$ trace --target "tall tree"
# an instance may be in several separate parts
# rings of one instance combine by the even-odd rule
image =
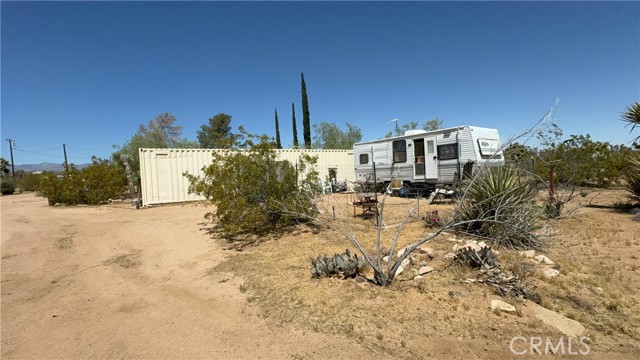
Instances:
[[[310,117],[308,99],[307,94],[306,85],[303,72],[301,75],[301,87],[302,97],[303,119],[303,133],[304,143],[306,148],[311,148],[311,134]]]
[[[634,104],[630,105],[624,113],[622,113],[622,117],[624,121],[628,122],[627,126],[631,126],[631,133],[636,127],[640,127],[640,103],[636,102]],[[640,135],[633,140],[635,142],[640,142]]]
[[[182,127],[174,124],[177,120],[175,116],[169,113],[162,113],[152,120],[146,125],[139,125],[138,132],[112,155],[113,160],[118,163],[121,163],[120,155],[125,155],[131,167],[134,178],[137,183],[140,179],[139,172],[139,148],[197,148],[198,144],[187,139],[182,138]]]
[[[232,117],[224,113],[220,113],[209,119],[209,125],[201,125],[201,130],[197,130],[197,137],[201,147],[204,148],[210,148],[214,149],[221,148],[229,148],[235,136],[231,132],[231,128],[230,124]]]
[[[320,124],[314,124],[313,126],[315,134],[314,139],[314,148],[327,149],[352,149],[354,144],[362,140],[362,135],[361,129],[354,125],[347,123],[347,131],[342,130],[334,123],[321,122]]]
[[[281,149],[282,148],[280,135],[277,108],[275,110],[275,121],[276,139],[276,147],[277,149]]]
[[[292,104],[292,112],[293,140],[293,147],[297,148],[299,145],[298,141],[297,128],[297,123],[295,113],[295,106],[293,102]]]
[[[430,120],[429,120],[425,122],[423,129],[427,131],[432,131],[437,130],[442,128],[443,122],[443,121],[437,118],[434,119]]]

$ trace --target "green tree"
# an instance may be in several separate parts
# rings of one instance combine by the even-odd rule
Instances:
[[[201,130],[197,131],[198,142],[202,148],[219,149],[229,148],[234,139],[234,135],[231,131],[231,127],[230,125],[232,117],[224,113],[220,113],[209,119],[209,125],[201,125]]]
[[[405,131],[413,130],[417,129],[419,123],[417,122],[419,121],[412,121],[407,124],[404,124],[402,127],[402,133],[407,132]]]
[[[362,135],[361,129],[354,125],[346,123],[347,129],[346,131],[341,130],[335,123],[320,122],[322,123],[312,125],[315,131],[313,146],[314,148],[327,149],[352,149],[354,144],[362,140]]]
[[[228,240],[239,241],[238,235],[247,234],[261,234],[282,230],[316,214],[316,208],[313,201],[313,195],[317,192],[318,175],[316,171],[307,167],[318,160],[304,155],[298,162],[297,167],[286,161],[278,161],[272,139],[266,136],[254,136],[242,134],[232,149],[243,149],[243,151],[232,151],[224,154],[214,153],[212,164],[204,169],[202,177],[185,173],[191,184],[189,188],[190,192],[205,196],[215,207],[214,211],[206,215],[207,219],[217,219],[217,227]],[[300,180],[299,174],[305,174]]]
[[[299,146],[297,131],[297,123],[295,113],[295,106],[293,102],[292,105],[292,118],[293,138],[293,147],[296,148]]]
[[[437,118],[431,120],[425,121],[423,128],[424,130],[428,131],[432,131],[437,130],[442,128],[443,122],[443,121]]]
[[[306,85],[303,72],[301,74],[301,86],[302,98],[303,120],[303,131],[304,145],[307,149],[311,147],[311,129],[310,120],[309,105],[308,101]]]
[[[2,175],[6,176],[9,175],[10,171],[9,168],[10,162],[5,159],[1,157],[0,158],[0,166],[2,174]]]
[[[628,122],[627,126],[631,126],[630,132],[634,131],[636,127],[640,127],[640,103],[636,102],[635,103],[627,107],[626,111],[622,115],[623,121]],[[640,140],[640,134],[632,141],[639,142]]]
[[[135,182],[138,183],[140,179],[139,170],[140,165],[139,152],[139,148],[198,148],[198,144],[187,139],[181,138],[182,132],[182,127],[175,125],[176,117],[169,113],[163,113],[152,120],[146,125],[140,125],[136,134],[121,147],[112,156],[113,161],[121,165],[120,155],[122,154],[126,156],[130,164]]]
[[[276,147],[277,149],[281,149],[282,148],[280,134],[278,117],[277,108],[275,110],[275,121],[276,139]]]

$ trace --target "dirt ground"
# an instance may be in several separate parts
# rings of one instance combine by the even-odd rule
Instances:
[[[176,205],[136,210],[125,204],[91,207],[49,207],[45,199],[26,193],[1,197],[1,353],[3,359],[103,358],[196,359],[325,358],[327,352],[343,354],[356,358],[380,356],[346,337],[304,331],[261,316],[258,308],[247,303],[241,280],[229,273],[219,272],[214,269],[230,255],[200,229],[205,208],[193,205]]]
[[[476,276],[472,271],[456,266],[448,266],[444,256],[454,244],[452,233],[439,236],[431,245],[436,257],[429,264],[437,270],[418,282],[406,275],[388,289],[349,280],[311,278],[309,270],[310,258],[354,248],[336,232],[328,229],[316,234],[303,226],[291,233],[236,253],[204,231],[203,215],[208,209],[195,205],[174,205],[135,210],[124,204],[89,207],[47,207],[47,201],[30,193],[1,197],[2,238],[1,251],[1,358],[262,358],[317,359],[335,357],[343,359],[380,358],[496,359],[509,358],[547,358],[539,355],[514,356],[508,345],[513,336],[551,338],[557,341],[563,334],[535,319],[527,305],[514,302],[518,310],[517,316],[490,311],[489,300],[498,298],[489,287],[462,281]],[[562,274],[549,280],[536,271],[525,281],[542,296],[542,305],[584,324],[591,351],[585,358],[629,359],[640,358],[640,272],[637,265],[640,254],[640,222],[632,221],[632,216],[607,208],[580,208],[570,217],[553,223],[548,255]],[[374,235],[372,220],[349,216],[347,226],[371,248]],[[386,220],[393,227],[416,201],[394,198],[389,201]],[[625,200],[621,190],[606,193],[592,192],[581,203],[606,206]],[[402,243],[409,243],[428,232],[420,222],[410,222],[403,232]],[[517,254],[502,250],[498,258],[509,270],[520,262]],[[330,200],[352,215],[348,195],[334,195]],[[427,205],[421,201],[420,213],[436,210],[445,215],[451,204]],[[575,354],[558,357],[576,358]]]

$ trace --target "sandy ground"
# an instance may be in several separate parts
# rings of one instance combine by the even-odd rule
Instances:
[[[340,358],[381,357],[346,337],[298,330],[261,315],[258,308],[247,302],[242,279],[214,269],[230,255],[200,230],[205,208],[192,205],[178,205],[136,210],[124,204],[95,207],[48,207],[46,199],[28,193],[1,197],[1,358],[151,358],[155,359],[194,358],[324,358],[332,354],[340,354]]]

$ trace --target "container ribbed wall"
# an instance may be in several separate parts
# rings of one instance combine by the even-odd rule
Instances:
[[[139,153],[140,157],[141,192],[144,205],[204,200],[203,197],[193,194],[188,194],[189,181],[182,174],[186,172],[197,176],[202,175],[202,169],[212,163],[213,153],[226,150],[210,149],[140,149]],[[355,181],[353,157],[353,150],[348,150],[283,149],[277,151],[280,160],[286,160],[295,165],[300,156],[304,153],[313,156],[318,156],[317,170],[321,180],[327,180],[330,168],[337,169],[337,181]]]

